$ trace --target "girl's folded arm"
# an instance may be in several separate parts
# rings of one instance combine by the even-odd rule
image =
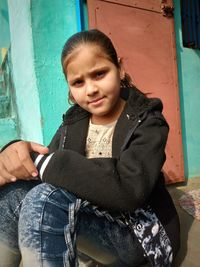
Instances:
[[[165,152],[164,152],[168,131],[168,126],[161,120],[157,118],[151,118],[138,127],[127,148],[121,154],[119,159],[115,158],[100,158],[88,159],[76,152],[68,149],[62,151],[58,150],[51,154],[45,155],[40,155],[36,157],[35,162],[38,168],[42,180],[57,186],[62,187],[81,198],[86,199],[95,205],[109,210],[125,210],[132,211],[144,203],[152,191],[157,181],[165,159]]]

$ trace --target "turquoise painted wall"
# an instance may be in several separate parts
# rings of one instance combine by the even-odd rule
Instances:
[[[56,1],[52,0],[8,0],[11,35],[12,62],[14,71],[14,82],[16,91],[17,105],[19,112],[19,120],[22,139],[31,140],[42,143],[48,144],[56,130],[62,121],[62,114],[68,109],[69,105],[67,101],[67,85],[61,68],[60,57],[63,46],[68,37],[77,31],[76,14],[76,0],[69,1],[63,0]]]
[[[16,116],[16,112],[14,102],[15,102],[14,95],[11,96],[12,92],[12,88],[10,79],[8,77],[10,77],[9,73],[12,72],[11,68],[6,67],[8,66],[4,61],[4,66],[3,68],[6,73],[5,76],[0,74],[0,148],[11,140],[19,138],[19,130],[17,121]],[[1,0],[0,3],[0,66],[2,62],[10,46],[10,39],[9,18],[7,0]],[[9,66],[11,67],[9,54],[7,57],[7,62],[9,62]],[[4,77],[7,77],[5,82]],[[10,49],[9,52],[10,54]]]
[[[183,47],[182,42],[181,22],[180,11],[180,0],[174,0],[175,10],[175,23],[176,35],[177,57],[178,66],[179,84],[180,92],[181,108],[182,130],[183,141],[184,157],[185,173],[186,177],[191,178],[196,176],[200,176],[200,117],[198,112],[199,108],[200,96],[200,50],[191,49]]]
[[[8,48],[10,44],[10,37],[9,22],[8,9],[7,0],[0,0],[0,64],[2,61],[2,48]]]
[[[33,40],[32,32],[31,17],[30,0],[8,0],[9,15],[10,23],[11,52],[11,56],[13,69],[13,74],[14,84],[16,96],[16,102],[18,110],[18,115],[21,134],[20,138],[27,140],[31,140],[43,143],[43,137],[41,129],[41,123],[40,104],[38,91],[36,78],[35,73],[34,54],[33,45],[32,38]]]
[[[17,125],[15,120],[11,118],[3,118],[5,119],[0,119],[0,149],[6,144],[12,140],[16,139],[20,138],[19,137],[17,130]]]
[[[53,0],[33,0],[31,3],[32,25],[32,31],[34,50],[34,58],[35,70],[40,101],[42,128],[42,132],[44,139],[44,143],[48,144],[56,130],[62,121],[62,114],[68,109],[69,105],[67,99],[67,86],[61,67],[60,59],[62,48],[68,37],[77,31],[76,18],[76,10],[75,1],[71,1],[61,0],[57,1]]]

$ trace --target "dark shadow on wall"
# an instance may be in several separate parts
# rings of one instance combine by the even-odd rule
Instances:
[[[179,202],[180,197],[185,193],[183,190],[177,188],[177,184],[175,185],[168,185],[167,188],[173,200],[179,216],[180,221],[181,241],[181,246],[177,256],[174,263],[174,267],[179,267],[187,256],[188,248],[188,242],[190,242],[190,240],[188,238],[188,234],[190,230],[194,220],[194,218],[181,208]],[[183,184],[178,184],[178,186],[185,187],[187,186],[186,183],[181,183]]]

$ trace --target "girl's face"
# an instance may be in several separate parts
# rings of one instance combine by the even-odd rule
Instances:
[[[122,111],[124,106],[124,102],[120,96],[120,70],[111,62],[106,54],[102,50],[98,45],[82,44],[73,51],[66,59],[67,63],[65,69],[65,71],[72,96],[77,104],[81,106],[84,109],[91,113],[91,117],[92,123],[97,124],[106,124],[111,122],[117,120],[120,115]]]

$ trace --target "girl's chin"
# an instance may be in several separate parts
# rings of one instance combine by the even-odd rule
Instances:
[[[101,108],[97,109],[90,109],[90,113],[94,116],[101,117],[107,116],[111,113],[109,111],[105,109],[99,109]]]
[[[97,124],[108,124],[113,122],[117,119],[116,116],[112,116],[109,112],[103,112],[101,113],[92,113],[91,117],[92,123]]]

